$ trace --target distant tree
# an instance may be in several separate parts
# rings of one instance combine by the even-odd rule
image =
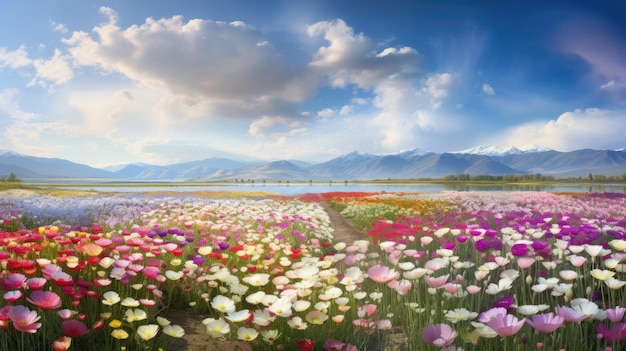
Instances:
[[[8,182],[17,182],[19,181],[15,173],[11,172],[7,179],[5,180]]]
[[[590,181],[593,180],[593,177],[592,173],[589,173],[588,178]]]

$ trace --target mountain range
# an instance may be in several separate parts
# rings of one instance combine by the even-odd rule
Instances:
[[[543,174],[558,178],[573,177],[587,177],[590,173],[608,176],[623,175],[626,171],[626,149],[612,150],[602,150],[584,149],[566,152],[562,152],[535,145],[522,147],[481,146],[461,151],[437,153],[415,149],[389,154],[378,155],[354,151],[322,163],[312,164],[297,160],[284,160],[254,163],[214,157],[195,161],[165,165],[154,165],[139,163],[120,165],[100,169],[58,158],[46,158],[24,155],[8,150],[0,150],[0,176],[6,176],[13,172],[19,179],[40,178],[102,178],[114,181],[128,180],[137,181],[229,181],[237,180],[272,181],[302,181],[400,179],[437,178],[459,174],[482,175]]]

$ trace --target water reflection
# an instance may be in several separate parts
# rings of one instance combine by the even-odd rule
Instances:
[[[133,192],[166,191],[188,192],[199,191],[231,191],[254,192],[266,192],[293,195],[309,193],[340,192],[428,192],[455,191],[494,191],[498,192],[527,191],[570,192],[597,192],[626,193],[626,186],[620,185],[593,185],[584,184],[574,185],[564,184],[560,185],[498,184],[483,185],[471,184],[435,184],[431,183],[413,184],[355,184],[338,182],[336,183],[295,183],[269,184],[230,184],[208,185],[184,185],[184,183],[174,183],[165,185],[135,186],[131,185],[109,186],[78,186],[68,187],[60,186],[59,188],[108,192]]]

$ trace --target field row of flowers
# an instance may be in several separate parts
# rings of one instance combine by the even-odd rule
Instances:
[[[626,272],[626,197],[622,194],[478,193],[445,192],[433,194],[372,193],[339,193],[311,194],[290,198],[257,194],[234,199],[222,194],[166,194],[98,195],[86,197],[0,197],[0,257],[3,298],[0,302],[0,350],[52,349],[139,350],[171,349],[172,341],[183,336],[185,331],[162,316],[165,309],[190,308],[204,318],[207,337],[246,340],[254,349],[347,350],[382,348],[387,334],[403,333],[407,350],[445,349],[450,350],[559,350],[620,349],[626,336]],[[334,241],[329,219],[319,202],[325,200],[370,233],[368,238],[347,243]]]

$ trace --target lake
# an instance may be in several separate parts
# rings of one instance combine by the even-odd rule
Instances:
[[[343,183],[323,184],[319,183],[307,184],[256,184],[180,185],[184,183],[173,183],[171,184],[137,185],[101,186],[96,184],[83,186],[75,186],[59,185],[53,187],[63,189],[88,190],[106,192],[133,192],[166,191],[188,192],[195,191],[230,191],[253,192],[266,192],[293,195],[309,193],[342,192],[429,192],[454,191],[536,191],[559,192],[597,192],[626,193],[626,186],[622,184],[618,185],[576,184],[538,185],[498,184],[479,185],[436,184],[432,183],[408,184],[359,184]]]

